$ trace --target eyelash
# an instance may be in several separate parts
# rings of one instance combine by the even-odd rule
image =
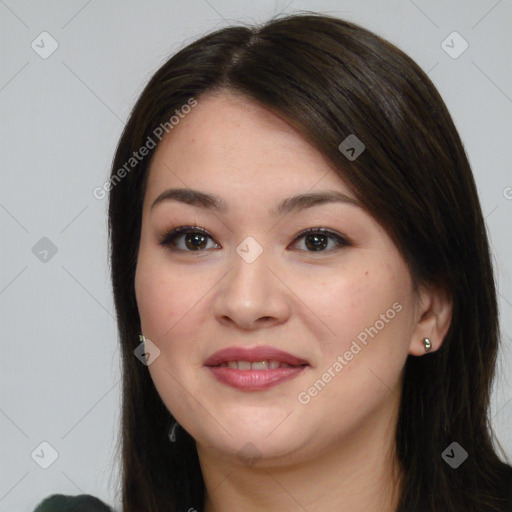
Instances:
[[[186,234],[195,233],[201,234],[206,236],[213,240],[213,238],[205,229],[198,226],[179,226],[163,234],[159,239],[158,244],[163,247],[172,252],[181,252],[198,253],[206,251],[208,249],[186,250],[176,248],[173,243],[178,237]],[[339,243],[339,246],[333,249],[316,251],[304,251],[312,254],[323,253],[329,253],[339,248],[352,245],[351,244],[348,239],[333,231],[325,228],[317,227],[319,228],[309,228],[300,232],[294,239],[294,243],[305,236],[313,234],[321,234]]]

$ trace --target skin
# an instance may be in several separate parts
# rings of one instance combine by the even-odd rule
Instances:
[[[394,439],[403,369],[408,355],[424,355],[423,337],[431,339],[432,352],[440,348],[451,318],[451,303],[439,290],[422,287],[415,293],[407,266],[386,232],[364,209],[349,203],[327,203],[277,217],[267,213],[283,199],[301,193],[322,190],[337,190],[353,198],[354,194],[321,156],[291,125],[270,111],[236,94],[225,92],[200,96],[197,106],[163,139],[152,160],[145,198],[135,284],[143,334],[159,348],[160,354],[148,368],[160,397],[182,427],[195,438],[207,491],[204,510],[211,511],[391,511],[396,507],[401,473],[394,470]],[[310,366],[296,378],[262,391],[240,391],[217,381],[203,363],[214,352],[233,345],[252,347],[268,344],[307,360]],[[353,341],[398,302],[401,308],[361,349],[306,405],[297,399],[300,393],[308,390],[350,348]],[[165,189],[182,186],[220,195],[228,204],[230,212],[222,213],[175,201],[165,201],[152,208],[152,203]],[[199,250],[184,236],[177,237],[175,252],[157,243],[172,227],[196,225],[207,230],[211,238],[199,238]],[[307,237],[296,238],[301,229],[325,227],[350,239],[350,245],[341,245],[333,239],[320,239],[329,246],[315,252]],[[252,236],[264,251],[249,264],[235,250],[247,236]],[[251,461],[239,455],[255,455]]]

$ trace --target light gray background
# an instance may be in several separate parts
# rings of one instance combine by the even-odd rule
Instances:
[[[70,494],[91,493],[118,507],[114,490],[119,474],[113,458],[118,429],[120,394],[119,354],[107,260],[106,201],[93,198],[92,190],[106,181],[117,142],[130,110],[147,80],[172,53],[208,31],[238,21],[265,21],[275,12],[305,9],[330,13],[361,24],[401,46],[428,73],[445,100],[464,141],[476,179],[488,227],[497,272],[503,341],[497,385],[493,397],[493,423],[504,449],[512,456],[512,339],[512,245],[510,241],[512,206],[511,142],[512,138],[511,0],[445,1],[410,0],[370,1],[282,1],[262,0],[120,1],[80,0],[47,2],[0,0],[1,50],[0,107],[1,186],[0,193],[1,254],[0,275],[0,302],[2,331],[0,417],[0,511],[30,512],[43,497],[55,492]],[[455,30],[469,43],[469,48],[456,59],[447,54],[440,43]],[[45,30],[58,42],[58,50],[44,60],[30,45]],[[56,254],[43,263],[31,250],[45,236],[58,248]],[[39,443],[48,442],[59,454],[49,469],[42,469],[31,457],[40,462],[52,452]]]

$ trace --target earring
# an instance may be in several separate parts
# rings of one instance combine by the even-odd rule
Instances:
[[[174,443],[176,440],[176,430],[179,425],[178,423],[174,418],[173,423],[173,424],[169,432],[169,438],[172,443]]]
[[[425,352],[427,352],[431,349],[432,345],[430,339],[425,337],[424,339],[423,337],[423,343],[425,348]]]
[[[139,341],[143,343],[145,343],[145,339],[144,335],[140,334],[142,335],[139,335]]]

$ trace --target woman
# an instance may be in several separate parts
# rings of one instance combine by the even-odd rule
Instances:
[[[487,414],[499,339],[496,293],[485,226],[470,166],[450,115],[431,81],[409,57],[385,40],[352,23],[324,15],[304,14],[275,19],[260,27],[232,26],[205,36],[180,51],[158,70],[138,99],[117,148],[108,189],[112,276],[123,359],[122,512],[264,510],[403,511],[512,511],[512,468],[497,455]]]

